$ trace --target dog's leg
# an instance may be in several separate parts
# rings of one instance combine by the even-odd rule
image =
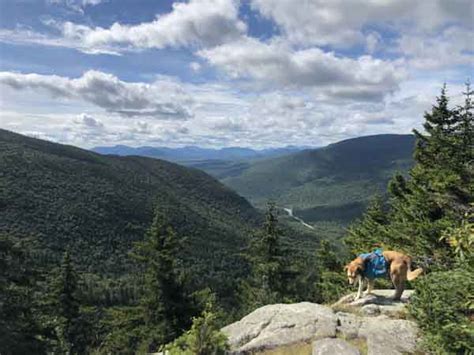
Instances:
[[[354,300],[356,300],[360,299],[362,295],[363,285],[363,278],[359,275],[357,276],[358,286],[358,291],[356,296]]]
[[[367,289],[364,293],[364,295],[372,294],[370,293],[373,291],[375,280],[373,279],[368,279],[368,282]]]
[[[400,300],[401,297],[405,287],[405,283],[407,275],[407,267],[405,263],[392,263],[391,268],[391,277],[393,284],[395,288],[395,293],[393,297],[393,300]]]

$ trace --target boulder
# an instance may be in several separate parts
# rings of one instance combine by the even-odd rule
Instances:
[[[228,336],[232,354],[245,354],[257,351],[261,351],[303,342],[330,337],[335,337],[336,333],[337,318],[331,308],[317,304],[306,302],[292,304],[280,304],[268,305],[260,308],[251,313],[239,321],[222,328],[222,332]]]
[[[355,315],[351,313],[340,312],[336,313],[337,321],[337,325],[336,330],[343,338],[348,339],[356,339],[359,335],[359,330],[362,324],[363,320],[362,318]]]
[[[317,340],[312,343],[312,355],[335,355],[333,354],[342,355],[361,355],[358,349],[352,345],[341,339],[333,338],[327,338],[325,339]]]
[[[337,307],[342,305],[360,311],[361,315],[372,316],[376,316],[382,314],[392,316],[397,316],[404,311],[406,305],[409,301],[414,291],[412,290],[405,290],[400,300],[395,301],[392,297],[395,290],[384,289],[379,290],[374,290],[372,294],[364,296],[358,300],[354,300],[356,294],[351,294],[344,297],[335,303],[332,307]]]
[[[398,319],[391,319],[386,316],[382,315],[377,317],[365,317],[359,330],[359,337],[364,337],[367,341],[368,355],[376,355],[380,354],[389,355],[394,355],[409,354],[414,352],[416,348],[418,329],[415,323],[411,321]]]

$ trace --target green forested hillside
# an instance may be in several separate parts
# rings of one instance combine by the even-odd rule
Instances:
[[[225,177],[222,181],[259,207],[271,198],[280,206],[293,207],[294,213],[310,223],[325,221],[349,222],[361,214],[365,207],[368,199],[376,193],[384,193],[389,179],[396,171],[406,172],[412,164],[412,153],[414,145],[414,135],[377,135],[346,140],[320,149],[308,150],[282,157],[255,162],[237,176]]]
[[[210,278],[214,282],[224,273],[240,272],[241,268],[234,267],[239,261],[238,254],[243,244],[243,238],[258,219],[257,212],[246,200],[203,172],[164,161],[141,157],[126,157],[104,156],[70,146],[61,145],[27,137],[0,129],[0,231],[21,238],[30,237],[32,245],[45,259],[56,262],[66,248],[83,271],[111,275],[121,275],[131,271],[132,264],[127,255],[134,241],[141,240],[152,219],[154,206],[163,211],[181,236],[186,237],[185,245],[188,263],[204,285]]]

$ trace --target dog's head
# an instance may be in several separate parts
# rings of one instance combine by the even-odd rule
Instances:
[[[358,276],[363,272],[364,268],[364,264],[362,259],[360,258],[356,258],[356,259],[352,261],[344,267],[347,273],[348,281],[350,285],[354,284]]]

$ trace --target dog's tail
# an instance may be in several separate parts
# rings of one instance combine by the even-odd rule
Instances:
[[[418,268],[414,270],[407,273],[407,280],[410,281],[414,280],[415,279],[420,275],[424,273],[424,270],[422,268]]]
[[[415,279],[419,276],[424,273],[424,270],[422,268],[418,268],[412,271],[411,268],[411,258],[409,258],[409,259],[407,262],[407,266],[408,270],[407,275],[407,280],[410,281],[414,280]]]

